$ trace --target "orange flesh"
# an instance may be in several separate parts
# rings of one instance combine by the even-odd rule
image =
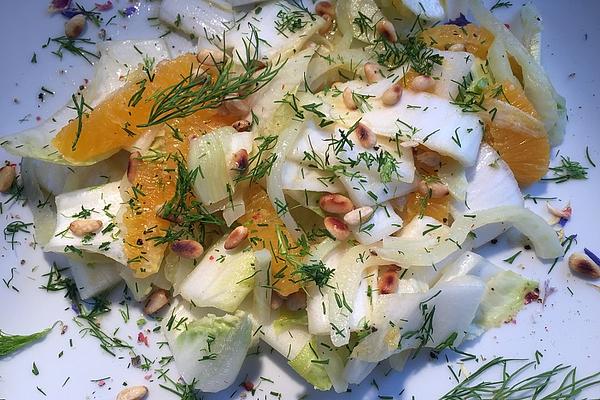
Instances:
[[[155,241],[147,239],[154,237],[163,236],[166,229],[170,226],[170,222],[158,216],[157,212],[163,204],[173,198],[177,182],[176,163],[174,159],[156,161],[143,160],[131,185],[138,190],[129,189],[126,194],[131,200],[123,216],[123,229],[125,244],[125,253],[127,257],[129,267],[135,271],[137,277],[143,277],[158,272],[167,244],[156,245]],[[181,154],[186,155],[188,151],[188,137],[193,134],[199,134],[231,123],[230,119],[218,115],[212,110],[204,110],[184,119],[172,120],[169,124],[174,128],[178,129],[183,140],[178,140],[173,136],[171,128],[166,127],[162,128],[162,142],[156,150],[168,154]]]
[[[550,154],[550,145],[547,136],[535,137],[514,129],[501,129],[492,122],[486,126],[485,139],[499,154],[504,161],[509,165],[519,185],[528,186],[540,180],[547,172]],[[500,95],[497,100],[507,101],[513,106],[538,119],[537,112],[521,88],[505,81],[502,86],[505,97]]]
[[[70,161],[92,163],[107,157],[122,149],[131,147],[140,137],[152,133],[160,137],[151,148],[164,155],[181,153],[185,156],[188,150],[187,137],[193,134],[202,134],[215,128],[230,124],[236,119],[223,116],[214,110],[202,110],[185,118],[169,120],[169,124],[172,128],[177,129],[182,140],[176,139],[171,128],[164,124],[149,128],[140,128],[136,126],[147,122],[153,102],[146,99],[157,91],[173,85],[190,73],[190,68],[197,68],[197,62],[194,55],[188,54],[175,59],[162,62],[155,68],[153,82],[147,80],[143,98],[134,106],[128,104],[133,94],[137,92],[140,86],[135,83],[148,77],[145,73],[115,92],[83,117],[83,124],[80,136],[74,151],[71,147],[76,137],[78,120],[73,120],[59,132],[53,141],[54,146]],[[167,244],[156,245],[150,238],[164,236],[164,230],[169,228],[170,222],[158,216],[157,211],[174,196],[177,181],[176,164],[174,158],[157,160],[142,159],[125,197],[126,204],[121,226],[125,244],[124,248],[129,266],[137,277],[145,277],[157,272],[161,264]],[[130,136],[121,128],[126,127],[137,134]],[[150,152],[141,156],[154,154]]]
[[[465,50],[473,54],[481,59],[486,59],[489,48],[493,42],[494,36],[486,29],[469,23],[468,25],[461,27],[454,25],[439,25],[425,30],[419,35],[428,46],[441,50],[446,50],[451,46],[455,44],[461,44],[465,45]]]
[[[266,192],[259,185],[253,184],[249,189],[246,195],[246,213],[238,219],[239,223],[245,225],[249,230],[249,238],[255,237],[261,239],[256,241],[251,241],[252,248],[255,250],[268,249],[273,253],[270,272],[271,285],[283,296],[287,296],[300,290],[300,285],[295,280],[292,268],[280,257],[278,249],[277,226],[289,240],[291,236],[278,216]],[[293,247],[293,241],[289,244]]]
[[[413,218],[422,216],[429,216],[441,222],[446,223],[448,222],[449,208],[449,197],[448,195],[441,198],[427,198],[419,193],[413,192],[408,195],[406,205],[400,216],[403,220],[405,224],[409,223]]]
[[[190,53],[171,60],[163,61],[156,66],[154,79],[151,83],[147,78],[142,99],[134,107],[128,104],[140,87],[137,83],[148,76],[144,74],[136,74],[139,78],[132,81],[116,91],[92,110],[85,109],[85,114],[82,118],[82,128],[74,150],[73,145],[76,140],[79,122],[77,118],[61,129],[52,142],[65,159],[73,162],[92,163],[109,157],[122,149],[132,146],[143,134],[147,133],[148,128],[141,128],[137,126],[147,122],[153,102],[146,99],[158,90],[163,89],[180,81],[183,76],[189,75],[191,66],[197,67],[196,57]],[[134,134],[127,133],[124,128],[133,132]]]

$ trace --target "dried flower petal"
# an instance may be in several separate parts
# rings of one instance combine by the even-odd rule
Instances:
[[[111,9],[112,9],[113,5],[111,1],[109,0],[102,4],[98,3],[95,3],[95,8],[99,11],[107,11]]]
[[[60,12],[66,9],[70,6],[71,2],[71,0],[51,0],[48,9],[49,12],[52,13]]]

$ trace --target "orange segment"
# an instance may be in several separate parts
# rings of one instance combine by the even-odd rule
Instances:
[[[250,238],[258,238],[250,241],[254,250],[269,249],[273,254],[271,266],[271,285],[283,296],[287,296],[300,290],[300,285],[294,281],[293,271],[292,266],[288,265],[280,255],[278,249],[277,228],[289,239],[291,236],[278,216],[266,192],[255,183],[249,189],[246,195],[246,213],[238,219],[238,222],[248,227]],[[291,239],[289,243],[293,246]]]
[[[527,186],[540,180],[547,172],[550,154],[550,146],[547,135],[536,137],[515,129],[505,128],[500,128],[492,122],[486,126],[485,140],[498,152],[501,157],[510,167],[519,185]],[[504,101],[538,119],[537,112],[520,87],[506,82],[502,84],[503,96],[497,96],[498,100]]]
[[[233,123],[232,118],[223,116],[212,110],[202,110],[186,118],[172,120],[169,127],[163,126],[154,145],[142,156],[130,189],[125,193],[129,198],[129,202],[124,214],[122,222],[125,244],[125,252],[128,259],[128,265],[135,273],[137,277],[144,277],[157,272],[160,267],[167,245],[157,243],[149,238],[162,236],[165,230],[169,228],[170,222],[160,217],[158,213],[163,204],[172,199],[175,193],[177,178],[177,164],[173,155],[181,154],[186,155],[188,151],[188,137],[193,134],[200,134]],[[172,130],[177,130],[176,135]],[[171,216],[175,218],[180,216]]]
[[[428,46],[441,50],[447,50],[452,44],[461,44],[465,45],[465,50],[482,59],[486,59],[489,48],[493,42],[494,35],[486,29],[473,24],[469,24],[463,27],[455,25],[439,25],[425,30],[421,32],[420,36]]]
[[[445,196],[441,198],[429,198],[416,192],[408,194],[406,204],[404,209],[400,216],[403,220],[405,225],[411,221],[415,217],[429,216],[439,221],[446,223],[448,222],[449,210],[449,196]]]
[[[147,122],[153,102],[146,99],[155,92],[181,81],[182,76],[189,75],[191,67],[197,67],[196,57],[190,53],[171,60],[167,60],[157,64],[152,82],[145,74],[137,73],[137,77],[113,93],[104,101],[92,110],[84,109],[85,113],[81,119],[82,126],[78,140],[77,138],[79,118],[74,119],[57,134],[52,143],[67,160],[74,162],[94,162],[107,158],[122,149],[130,147],[143,135],[147,133],[148,129],[136,127]],[[131,99],[140,89],[139,83],[142,79],[146,79],[143,98],[134,106],[130,104]]]

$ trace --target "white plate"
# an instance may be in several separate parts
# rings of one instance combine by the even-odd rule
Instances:
[[[43,399],[42,391],[51,399],[113,399],[124,384],[150,386],[150,399],[169,399],[177,397],[158,387],[158,358],[169,353],[166,349],[158,350],[161,334],[148,332],[158,324],[151,320],[142,328],[149,338],[150,347],[137,344],[139,305],[130,305],[131,319],[124,325],[119,312],[124,307],[114,304],[110,315],[102,320],[102,325],[108,332],[120,326],[120,336],[135,344],[137,352],[157,361],[146,371],[129,366],[129,354],[119,351],[116,359],[102,351],[94,338],[82,337],[73,319],[74,313],[60,293],[48,293],[40,289],[53,258],[35,248],[33,235],[21,235],[14,251],[0,237],[0,277],[8,280],[14,267],[14,278],[11,283],[19,292],[0,284],[0,329],[12,333],[30,333],[49,326],[59,319],[69,326],[64,336],[56,328],[45,340],[0,361],[0,399]],[[558,91],[567,98],[569,113],[568,133],[559,151],[588,166],[584,152],[587,145],[599,168],[589,168],[589,180],[558,184],[536,185],[525,192],[556,197],[564,203],[570,201],[574,211],[573,217],[566,227],[567,234],[577,234],[578,243],[572,249],[581,251],[584,246],[600,251],[598,202],[600,198],[600,100],[600,80],[597,73],[600,47],[600,1],[543,1],[536,2],[544,18],[543,63]],[[490,331],[478,340],[465,343],[461,349],[488,359],[497,356],[532,358],[537,349],[543,355],[543,367],[551,367],[559,363],[577,365],[580,376],[598,371],[600,355],[600,291],[570,273],[565,261],[560,261],[549,275],[549,264],[541,264],[531,251],[524,251],[512,266],[500,261],[516,251],[505,237],[496,246],[489,246],[483,251],[503,267],[514,269],[527,276],[549,284],[557,290],[543,305],[536,303],[529,305],[517,317],[516,322]],[[0,26],[3,55],[0,79],[0,136],[32,126],[48,117],[64,104],[84,78],[91,76],[91,68],[83,61],[67,54],[62,61],[42,47],[49,36],[61,36],[64,19],[59,15],[47,16],[46,1],[14,2],[4,8]],[[380,395],[409,399],[432,399],[444,393],[455,384],[449,368],[459,371],[458,356],[446,352],[436,361],[425,354],[410,363],[403,373],[389,373],[385,363],[359,387],[353,387],[349,394],[316,393],[287,367],[282,357],[272,353],[262,344],[263,355],[249,357],[238,382],[247,378],[258,385],[256,398],[276,398],[276,393],[293,400],[306,392],[312,398],[376,398]],[[109,38],[146,38],[158,36],[164,29],[150,27],[145,15],[156,5],[144,2],[141,13],[128,19],[117,16],[107,29]],[[29,210],[13,205],[0,215],[0,228],[16,219],[31,222]],[[244,392],[242,387],[232,387],[220,394],[205,396],[209,399],[238,397]],[[116,7],[105,14],[105,21],[130,3],[114,1]],[[43,103],[37,99],[41,86],[55,91],[56,95],[46,95]],[[482,362],[465,362],[466,370],[474,371]],[[600,386],[589,391],[588,396],[600,397]],[[39,376],[31,373],[33,361],[38,366]],[[122,293],[117,289],[112,296],[118,303]],[[34,51],[37,55],[37,65],[30,62]],[[171,376],[176,376],[173,365],[169,365]],[[1,158],[16,160],[2,153]],[[94,381],[103,378],[104,386]]]

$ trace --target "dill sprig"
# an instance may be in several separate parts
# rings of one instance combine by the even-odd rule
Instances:
[[[4,332],[0,330],[0,357],[3,357],[13,353],[30,344],[34,342],[42,339],[48,335],[52,328],[52,327],[40,331],[29,335],[11,335]]]
[[[43,277],[47,277],[47,281],[45,285],[40,286],[40,289],[53,292],[65,290],[66,291],[64,297],[70,299],[72,304],[79,310],[81,309],[78,289],[73,279],[62,274],[68,268],[59,268],[57,264],[54,262],[49,272],[41,276]]]
[[[443,61],[443,56],[435,53],[434,50],[428,47],[423,40],[415,36],[411,36],[402,44],[391,43],[384,36],[378,36],[374,43],[373,52],[379,64],[384,65],[391,69],[397,68],[407,63],[415,72],[424,75],[430,76],[435,65],[441,65]]]
[[[241,174],[235,178],[236,182],[240,182],[248,179],[251,183],[255,183],[264,177],[269,175],[274,164],[277,159],[277,154],[271,152],[276,146],[279,137],[275,135],[269,135],[267,136],[259,136],[255,138],[257,150],[248,160],[248,173],[245,174]]]
[[[558,183],[563,183],[568,181],[572,179],[582,180],[587,178],[587,167],[583,167],[580,163],[576,161],[572,161],[569,157],[561,156],[561,163],[559,166],[547,168],[556,176],[548,178],[544,178],[541,180],[548,181],[552,181]]]
[[[484,90],[488,87],[489,83],[487,78],[481,78],[475,84],[473,81],[473,77],[471,72],[462,78],[461,82],[453,81],[457,86],[458,90],[456,96],[453,97],[450,103],[459,106],[463,112],[472,112],[487,111],[483,104],[485,100],[485,95]]]
[[[11,249],[14,250],[15,244],[20,243],[14,239],[18,233],[31,233],[27,228],[33,225],[33,223],[25,223],[22,221],[13,221],[6,226],[3,231],[5,240],[7,243],[11,244]]]
[[[77,116],[77,129],[74,140],[71,147],[72,151],[75,150],[81,135],[83,126],[83,117],[88,115],[87,111],[93,111],[93,108],[85,102],[84,95],[80,93],[79,102],[75,94],[73,94],[72,99],[74,106],[69,108],[76,110]]]
[[[332,277],[335,272],[335,270],[327,267],[323,262],[324,261],[319,260],[318,262],[301,264],[292,272],[292,275],[298,275],[299,277],[298,282],[308,283],[309,282],[313,282],[320,288],[327,286],[329,281]]]
[[[100,343],[100,347],[112,356],[116,356],[112,349],[133,349],[133,346],[115,336],[116,331],[112,335],[107,333],[102,330],[97,319],[98,317],[107,313],[110,311],[107,300],[103,298],[94,298],[94,302],[92,308],[89,312],[83,312],[73,320],[81,327],[80,332],[83,336],[89,335],[97,339]]]
[[[151,98],[154,102],[151,108],[147,123],[138,127],[146,127],[164,123],[175,118],[184,118],[204,109],[218,108],[225,101],[247,98],[251,94],[268,84],[277,74],[285,64],[286,61],[264,64],[259,59],[258,48],[260,41],[257,32],[253,31],[249,40],[245,42],[245,54],[236,53],[242,68],[241,72],[235,72],[235,62],[230,58],[224,63],[216,65],[213,73],[207,72],[199,67],[190,66],[190,71],[178,82],[153,94]]]
[[[524,373],[532,367],[537,365],[538,361],[531,361],[518,368],[513,372],[509,372],[508,367],[511,363],[527,361],[520,359],[508,359],[501,357],[497,357],[486,363],[443,396],[440,400],[455,400],[476,399],[480,400],[507,399],[528,399],[547,400],[574,399],[586,389],[600,384],[600,372],[578,379],[576,375],[576,368],[560,364],[548,370],[521,378]],[[493,372],[498,370],[499,376],[496,380],[486,381],[478,379],[485,374]],[[553,379],[563,377],[557,386],[552,387]]]
[[[490,8],[490,11],[494,11],[494,10],[502,8],[510,8],[513,4],[509,1],[507,1],[497,0],[495,4]]]
[[[282,2],[278,4],[283,8],[277,13],[277,20],[274,22],[276,30],[283,36],[288,37],[285,32],[288,31],[291,33],[294,33],[304,28],[308,24],[308,20],[304,19],[306,14],[304,10],[298,9],[294,10]]]
[[[59,36],[61,37],[49,38],[46,44],[41,47],[46,48],[52,42],[59,45],[58,49],[51,52],[61,59],[63,58],[63,50],[64,50],[76,56],[79,56],[85,59],[88,63],[93,64],[90,58],[100,59],[100,55],[84,48],[80,45],[93,45],[96,43],[87,38],[69,38],[65,36]]]
[[[77,6],[78,13],[84,15],[84,17],[92,23],[97,27],[100,27],[102,21],[101,14],[100,12],[96,11],[97,8],[95,7],[90,10],[85,9],[85,8],[78,3],[76,3],[76,8]]]

